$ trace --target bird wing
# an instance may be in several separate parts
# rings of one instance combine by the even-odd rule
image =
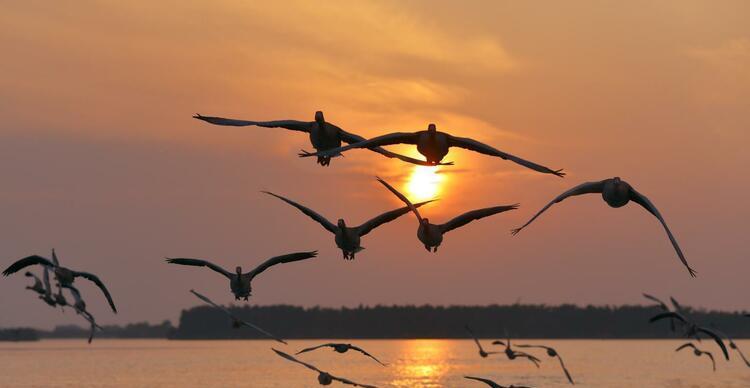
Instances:
[[[378,388],[375,386],[357,383],[348,379],[335,376],[329,374],[330,377],[334,380],[341,382],[341,383],[351,385],[356,387],[371,388]]]
[[[465,325],[465,329],[471,336],[474,341],[478,347],[480,351],[484,351],[481,345],[481,344],[473,331],[468,325]]]
[[[434,165],[426,161],[420,160],[396,153],[387,150],[381,147],[371,147],[370,150],[378,153],[389,158],[396,158],[409,163],[426,166],[432,166]],[[366,139],[360,136],[347,132],[340,128],[339,134],[339,138],[343,141],[349,144],[354,144],[366,141]],[[451,161],[446,163],[438,163],[438,165],[453,165]]]
[[[375,228],[385,223],[392,221],[405,214],[411,210],[409,206],[404,206],[404,207],[386,212],[373,218],[357,227],[356,228],[360,236],[363,236],[367,234]],[[435,201],[436,200],[431,200],[414,204],[414,208],[418,208],[428,203]]]
[[[483,378],[471,376],[464,376],[464,378],[477,381],[482,382],[486,384],[491,387],[496,388],[501,386],[491,380]]]
[[[512,230],[512,234],[515,235],[531,223],[544,212],[553,205],[562,201],[571,196],[593,193],[601,193],[604,181],[600,181],[596,182],[587,182],[574,187],[571,189],[561,194],[550,202],[537,213],[527,222],[521,227]]]
[[[634,189],[631,188],[630,199],[639,204],[659,220],[667,234],[678,256],[682,263],[688,270],[692,277],[696,277],[696,271],[690,267],[679,246],[676,240],[671,232],[662,216],[657,209],[647,197],[641,194]]]
[[[267,337],[276,341],[284,344],[287,345],[288,343],[284,340],[261,328],[258,326],[244,320],[238,319],[238,322],[241,324],[251,328],[254,329]]]
[[[378,177],[376,177],[378,181],[382,184],[389,190],[397,197],[405,203],[411,210],[415,215],[420,223],[421,223],[423,219],[415,206],[411,202],[411,201],[384,180]]]
[[[514,354],[517,356],[523,357],[528,359],[538,367],[541,360],[534,356],[527,353],[523,352],[514,351]]]
[[[46,258],[37,255],[33,255],[21,259],[11,264],[8,268],[3,271],[3,276],[8,276],[31,265],[42,265],[46,267],[54,267],[54,264]]]
[[[203,259],[187,258],[166,258],[166,262],[173,264],[185,265],[192,266],[207,267],[214,271],[219,273],[230,279],[233,279],[233,274],[219,266],[208,261]]]
[[[335,347],[336,344],[331,343],[328,343],[324,344],[312,347],[306,348],[296,353],[296,355],[316,350],[320,348],[327,347]]]
[[[675,352],[678,352],[686,348],[690,348],[695,349],[695,345],[691,343],[686,343],[682,345],[675,349]]]
[[[273,348],[271,349],[278,355],[288,360],[302,365],[306,367],[319,373],[323,373],[323,372],[314,366],[312,365],[299,360],[288,354]]]
[[[575,384],[571,375],[565,365],[562,358],[558,353],[557,357],[564,372],[568,380],[571,384]]]
[[[251,279],[264,271],[272,266],[279,264],[285,263],[289,263],[313,258],[317,256],[317,251],[309,251],[307,252],[300,252],[277,256],[269,259],[264,262],[248,273]]]
[[[660,308],[666,311],[670,311],[667,305],[662,301],[654,296],[644,293],[642,295],[647,299],[648,299],[658,304]]]
[[[498,150],[493,147],[470,138],[456,137],[457,136],[448,135],[449,146],[467,149],[487,155],[499,157],[505,160],[509,160],[523,166],[542,173],[547,173],[555,175],[559,177],[564,177],[565,173],[560,170],[553,170],[549,168]]]
[[[350,346],[350,349],[357,351],[365,355],[366,356],[371,358],[383,366],[387,366],[386,364],[382,362],[378,359],[369,353],[362,349],[356,346]]]
[[[506,346],[505,342],[498,340],[492,342],[493,345],[497,345]]]
[[[513,346],[520,348],[539,348],[548,350],[552,348],[542,345],[534,345],[520,344],[516,344]]]
[[[49,267],[45,266],[44,265],[43,275],[44,283],[45,297],[47,298],[51,298],[52,290],[49,273]]]
[[[674,297],[670,296],[670,300],[675,310],[681,313],[683,313],[685,310],[681,305]]]
[[[28,271],[23,274],[27,277],[32,277],[34,280],[34,285],[29,287],[30,288],[34,290],[38,290],[43,289],[45,288],[42,282],[39,277],[32,273]]]
[[[697,331],[705,334],[712,338],[719,346],[721,348],[722,352],[727,360],[729,360],[729,356],[728,351],[720,336],[716,333],[709,329],[703,327],[699,327],[698,326]]]
[[[681,314],[676,312],[665,312],[655,315],[654,317],[650,318],[649,322],[652,323],[659,320],[667,318],[677,319],[683,323],[687,323],[687,319]]]
[[[514,205],[499,206],[491,207],[470,211],[460,215],[443,224],[439,225],[442,233],[446,233],[450,231],[465,225],[473,221],[499,213],[517,209],[520,204],[512,204]]]
[[[192,117],[212,124],[226,126],[257,126],[271,128],[276,128],[278,127],[296,131],[306,132],[310,132],[311,123],[307,122],[292,120],[262,121],[252,121],[240,120],[208,116],[204,116],[197,114]]]
[[[207,297],[195,291],[195,290],[191,289],[190,292],[203,301],[211,306],[221,310],[234,319],[236,318],[228,309],[222,306],[217,304],[211,300]]]
[[[746,366],[750,367],[750,363],[743,353],[739,347],[735,345],[734,349],[739,353]]]
[[[74,277],[82,277],[95,283],[100,289],[104,295],[108,302],[113,312],[117,314],[117,310],[114,303],[112,298],[108,290],[102,281],[95,275],[90,273],[84,272],[80,272],[74,271],[73,273]]]
[[[311,209],[293,201],[282,196],[266,191],[262,191],[262,192],[275,197],[283,201],[296,208],[306,215],[322,225],[325,229],[335,234],[339,228],[334,224],[321,215]]]
[[[407,133],[397,132],[376,137],[344,146],[305,155],[301,155],[302,157],[317,156],[327,156],[329,157],[338,155],[345,151],[355,148],[372,148],[389,145],[398,144],[416,144],[418,137],[417,133],[409,132]]]

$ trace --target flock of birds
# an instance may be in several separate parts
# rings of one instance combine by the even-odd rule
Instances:
[[[276,121],[250,121],[195,115],[194,118],[216,125],[231,126],[255,126],[286,129],[307,133],[315,152],[300,150],[299,157],[316,157],[320,166],[329,166],[332,159],[351,149],[367,149],[383,156],[422,166],[450,165],[454,163],[442,161],[452,146],[511,161],[538,172],[563,177],[565,173],[512,155],[470,138],[457,137],[437,130],[433,123],[424,131],[391,133],[369,139],[350,133],[325,120],[322,112],[317,111],[313,121],[280,120]],[[437,252],[446,233],[480,219],[519,208],[518,204],[496,206],[468,211],[446,222],[437,224],[422,216],[418,208],[433,201],[414,203],[383,179],[377,178],[378,182],[404,203],[403,207],[383,213],[357,226],[348,226],[344,219],[338,219],[335,224],[315,211],[288,198],[271,192],[264,192],[294,207],[334,235],[334,242],[341,251],[345,260],[354,260],[356,254],[362,251],[361,239],[374,229],[407,213],[413,213],[418,222],[417,238],[428,252]],[[94,274],[74,270],[61,266],[53,248],[51,259],[36,255],[28,256],[13,263],[3,273],[4,277],[38,264],[42,271],[42,279],[29,271],[24,274],[34,279],[34,284],[26,288],[36,292],[40,299],[50,306],[71,307],[90,324],[90,343],[96,330],[101,330],[93,315],[86,310],[86,305],[74,283],[76,278],[83,278],[92,282],[102,291],[113,312],[118,313],[112,298],[103,282]],[[663,217],[649,199],[618,177],[598,181],[582,183],[559,195],[537,213],[525,224],[511,231],[513,236],[528,226],[554,204],[573,196],[598,193],[610,207],[619,208],[632,201],[640,205],[659,220],[683,265],[693,277],[697,274],[689,265]],[[233,272],[206,259],[192,258],[166,258],[167,263],[186,266],[205,267],[228,278],[230,290],[236,300],[248,300],[252,292],[252,280],[272,266],[316,258],[317,250],[285,254],[267,259],[247,273],[238,265]],[[682,330],[685,337],[700,341],[702,335],[708,336],[718,343],[727,361],[730,357],[721,337],[727,338],[731,348],[737,351],[750,368],[750,365],[736,344],[715,329],[699,326],[686,317],[685,313],[674,300],[672,309],[654,296],[644,295],[657,303],[664,312],[652,318],[651,321],[669,320],[672,330]],[[538,366],[541,360],[532,354],[512,348],[510,337],[491,344],[503,346],[505,351],[486,351],[467,325],[466,329],[474,339],[481,357],[504,353],[509,360],[526,359]],[[278,356],[317,372],[320,385],[329,385],[334,381],[350,385],[371,388],[375,387],[335,376],[280,350],[272,349]],[[194,290],[190,290],[196,297],[228,315],[234,328],[249,327],[269,338],[284,344],[284,340],[257,326],[238,318],[230,311]],[[383,366],[388,366],[360,347],[343,343],[328,343],[298,351],[295,356],[327,347],[342,354],[352,350],[363,354]],[[514,344],[517,349],[541,349],[550,357],[558,360],[567,380],[575,384],[560,355],[554,348],[540,345]],[[388,151],[382,147],[397,144],[413,144],[426,160],[420,160]],[[708,356],[715,363],[712,353],[699,349],[694,343],[686,343],[676,350],[691,348],[696,356]],[[465,375],[466,379],[482,382],[492,387],[505,387],[488,379]],[[73,297],[74,303],[70,304],[64,296],[64,288]],[[54,276],[56,293],[50,280],[50,270]],[[511,385],[507,388],[525,388],[517,385]]]

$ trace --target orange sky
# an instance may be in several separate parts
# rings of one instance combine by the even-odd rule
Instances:
[[[86,285],[83,292],[93,312],[104,323],[175,318],[180,309],[197,304],[187,290],[193,287],[223,303],[231,300],[224,280],[208,271],[164,265],[163,256],[205,256],[229,267],[292,251],[320,249],[318,260],[272,269],[255,282],[254,302],[330,306],[384,303],[476,304],[513,302],[638,303],[641,291],[680,296],[685,303],[718,308],[747,308],[748,249],[743,245],[750,212],[745,198],[750,186],[748,143],[750,92],[750,4],[746,2],[551,2],[544,7],[517,2],[323,2],[256,3],[179,1],[166,4],[18,2],[4,3],[0,18],[0,180],[0,245],[5,262],[56,247],[64,264],[100,274],[109,286],[122,313],[113,318],[95,289]],[[439,202],[423,211],[437,222],[474,208],[521,202],[520,210],[483,220],[448,234],[438,254],[428,254],[416,239],[416,220],[408,215],[366,236],[356,262],[343,262],[330,234],[285,204],[257,192],[269,189],[310,206],[332,219],[343,217],[355,224],[400,204],[373,179],[376,173],[404,188],[412,166],[364,151],[352,151],[325,169],[295,155],[300,148],[310,148],[305,135],[277,129],[215,127],[189,118],[194,112],[255,120],[308,119],[320,108],[331,122],[363,136],[425,128],[430,121],[452,134],[472,137],[505,151],[569,173],[566,179],[535,173],[508,162],[463,151],[451,151]],[[560,192],[582,181],[606,178],[619,175],[651,198],[665,216],[699,278],[689,279],[656,220],[636,206],[613,210],[597,197],[568,199],[514,239],[508,233]],[[74,316],[49,309],[24,290],[25,277],[0,280],[0,326],[77,322]]]

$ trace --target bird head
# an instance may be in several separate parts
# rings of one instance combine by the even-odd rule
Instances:
[[[329,374],[325,372],[320,372],[318,378],[318,380],[319,384],[324,385],[328,385],[332,384],[333,380],[332,376]]]
[[[346,225],[344,219],[338,219],[337,224],[338,227],[342,229],[346,227]]]
[[[315,121],[320,124],[322,124],[325,122],[324,115],[322,111],[316,111],[315,114]]]
[[[237,266],[235,272],[236,270],[236,273],[239,277],[242,273],[242,268],[241,266]]]
[[[433,123],[429,123],[427,131],[430,133],[434,133],[438,130],[436,130],[436,125]]]

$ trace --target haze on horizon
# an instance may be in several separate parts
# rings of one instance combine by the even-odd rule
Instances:
[[[121,313],[112,316],[101,294],[90,284],[80,286],[90,309],[102,324],[176,319],[181,309],[200,304],[188,291],[191,287],[224,304],[232,301],[225,280],[207,270],[166,265],[164,256],[204,257],[231,268],[238,264],[249,267],[269,256],[318,248],[319,258],[272,269],[256,280],[251,303],[304,305],[413,304],[565,303],[594,304],[642,303],[640,292],[678,296],[685,304],[720,309],[749,309],[747,280],[750,264],[744,239],[749,227],[750,155],[747,151],[750,123],[750,3],[740,1],[601,2],[551,3],[542,8],[523,2],[299,2],[243,4],[227,1],[123,4],[94,2],[58,3],[10,1],[0,11],[0,180],[0,248],[3,268],[16,259],[56,249],[64,265],[99,274],[111,291]],[[445,220],[469,209],[520,202],[521,209],[479,221],[449,234],[437,254],[428,254],[416,239],[416,221],[409,214],[369,234],[354,262],[344,262],[329,233],[284,203],[258,192],[267,189],[302,203],[332,219],[342,217],[355,224],[401,204],[373,179],[376,173],[406,191],[415,167],[368,151],[351,151],[325,169],[295,155],[300,148],[311,149],[305,135],[280,129],[216,127],[190,118],[195,113],[253,120],[311,119],[315,110],[324,110],[327,120],[362,136],[423,129],[431,122],[447,132],[480,140],[507,152],[569,173],[565,179],[533,172],[509,162],[456,149],[446,157],[457,165],[439,169],[438,202],[423,208],[432,220]],[[515,238],[508,233],[558,194],[581,182],[621,176],[650,198],[661,211],[699,277],[690,279],[656,220],[636,205],[612,210],[597,196],[572,198],[556,206]],[[0,280],[0,326],[48,327],[58,323],[81,323],[73,314],[50,309],[23,287],[28,283],[22,274]],[[414,155],[413,147],[391,148]]]

